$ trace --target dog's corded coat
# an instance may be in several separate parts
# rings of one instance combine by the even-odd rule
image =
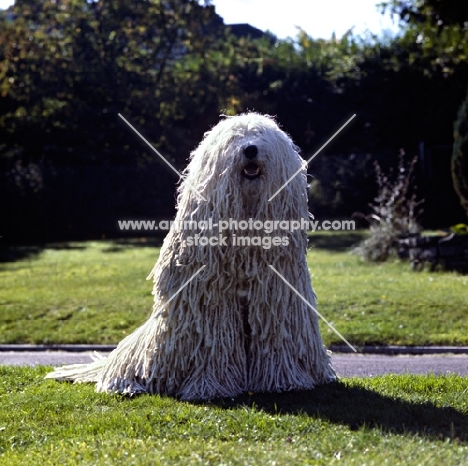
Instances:
[[[177,396],[187,400],[204,400],[219,397],[233,397],[244,392],[267,392],[308,389],[336,379],[320,335],[317,316],[284,282],[268,265],[272,265],[313,307],[316,302],[306,261],[307,235],[303,229],[294,231],[277,230],[268,234],[263,230],[218,230],[219,222],[223,220],[246,221],[295,220],[308,219],[306,165],[292,141],[277,125],[271,117],[249,113],[224,119],[209,131],[193,153],[179,188],[176,219],[162,246],[159,259],[150,275],[154,280],[154,304],[152,314],[144,324],[123,340],[108,358],[98,358],[91,364],[60,367],[47,377],[78,382],[96,382],[97,391],[127,393],[157,393]],[[194,244],[195,236],[224,238],[217,246]],[[269,198],[299,169],[299,174],[269,202]],[[184,221],[201,222],[194,230],[181,227]],[[271,237],[281,238],[281,245],[272,245]]]

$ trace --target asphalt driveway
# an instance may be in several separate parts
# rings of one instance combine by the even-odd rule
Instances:
[[[456,373],[468,377],[468,354],[439,354],[405,355],[365,354],[341,354],[333,353],[332,362],[338,375],[342,377],[366,377],[385,374],[425,374],[429,373],[440,374]],[[24,365],[35,366],[39,365],[52,366],[57,366],[65,364],[74,364],[91,362],[91,351],[80,352],[64,351],[52,351],[0,351],[0,365],[12,365],[19,366]],[[105,351],[99,353],[105,355]]]

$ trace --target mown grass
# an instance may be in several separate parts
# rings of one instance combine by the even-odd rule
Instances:
[[[0,367],[0,465],[122,465],[187,465],[206,464],[245,465],[296,465],[315,464],[378,465],[387,464],[445,466],[468,464],[468,379],[457,376],[387,376],[364,379],[348,379],[305,392],[244,396],[234,400],[218,400],[210,403],[192,404],[161,396],[143,396],[132,398],[95,393],[92,385],[73,385],[43,379],[49,368]]]
[[[152,301],[151,290],[153,284],[144,280],[158,258],[159,248],[143,240],[101,241],[50,245],[43,248],[11,248],[6,255],[10,260],[0,264],[0,343],[117,343],[146,319],[151,311]],[[314,286],[319,298],[319,309],[351,343],[356,345],[373,344],[448,344],[453,345],[468,344],[468,276],[442,272],[413,272],[407,263],[392,261],[381,264],[364,263],[349,253],[349,247],[361,237],[361,233],[312,234],[308,258]],[[326,344],[341,343],[340,339],[323,323],[322,332]]]
[[[413,271],[408,263],[395,259],[382,263],[365,263],[349,253],[349,246],[359,237],[355,234],[328,234],[313,235],[311,239],[312,248],[308,255],[308,261],[314,287],[318,297],[320,310],[340,331],[348,340],[357,345],[374,344],[433,345],[439,344],[456,345],[468,345],[468,276],[450,272]],[[322,325],[322,332],[326,343],[340,343],[339,338],[329,329]]]

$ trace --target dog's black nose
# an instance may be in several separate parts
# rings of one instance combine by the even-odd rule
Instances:
[[[244,150],[244,154],[248,159],[252,159],[256,157],[258,153],[258,149],[256,145],[248,145]]]

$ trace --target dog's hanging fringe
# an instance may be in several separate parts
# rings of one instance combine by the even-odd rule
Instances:
[[[176,222],[164,241],[158,262],[148,278],[154,279],[154,304],[152,314],[144,324],[121,342],[108,358],[96,357],[93,363],[58,368],[46,377],[77,382],[95,382],[99,391],[129,394],[156,393],[172,395],[187,400],[204,400],[219,397],[232,397],[247,391],[264,392],[309,389],[336,379],[320,335],[317,316],[268,266],[273,265],[301,294],[311,305],[317,305],[306,261],[307,236],[304,230],[289,231],[277,230],[268,235],[263,231],[223,231],[228,246],[190,245],[188,239],[196,234],[218,237],[218,228],[189,230],[177,227],[184,221],[208,221],[211,217],[213,226],[221,220],[292,220],[309,219],[305,163],[289,137],[280,130],[272,118],[250,113],[223,120],[208,133],[192,155],[178,192]],[[242,151],[249,143],[257,146],[262,175],[258,180],[243,179],[241,174],[245,161]],[[249,237],[281,236],[287,238],[287,245],[269,247],[233,245],[234,235]],[[303,170],[269,203],[268,198],[301,166]],[[208,201],[201,200],[193,188],[199,191]],[[194,279],[189,281],[203,265],[207,265]],[[186,286],[174,297],[175,293],[187,282]]]

